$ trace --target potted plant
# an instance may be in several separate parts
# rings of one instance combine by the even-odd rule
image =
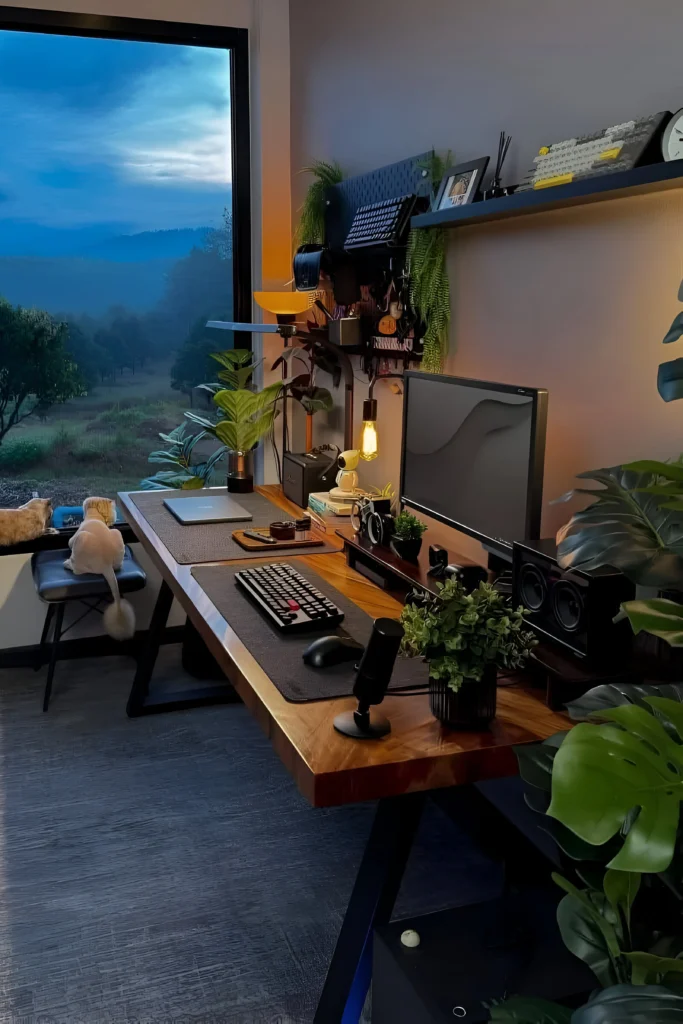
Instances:
[[[415,562],[418,557],[422,543],[422,535],[427,529],[426,524],[404,509],[395,519],[392,539],[390,545],[393,552],[400,558]]]
[[[253,491],[253,451],[260,441],[271,433],[277,412],[276,403],[282,392],[283,382],[277,381],[258,392],[248,387],[255,368],[252,362],[252,353],[247,350],[229,350],[212,355],[222,367],[218,374],[220,384],[207,384],[203,386],[213,394],[213,401],[219,411],[216,422],[189,411],[185,413],[186,418],[217,438],[226,449],[228,462],[227,485],[229,492],[246,493]],[[228,384],[225,389],[221,384]]]
[[[683,768],[683,711],[680,686],[635,686],[602,685],[567,706],[572,719],[580,724],[541,743],[517,747],[520,774],[527,785],[527,804],[541,814],[542,828],[555,840],[564,871],[552,877],[566,894],[558,906],[557,921],[565,946],[592,969],[600,989],[574,1014],[566,1007],[526,996],[514,996],[491,1008],[491,1020],[504,1024],[631,1024],[683,1020],[683,829],[680,816],[680,779]]]
[[[408,657],[422,656],[429,664],[430,706],[435,717],[445,725],[455,728],[485,728],[496,715],[497,673],[498,668],[513,669],[522,667],[537,641],[533,633],[525,629],[525,612],[523,607],[513,611],[507,599],[488,583],[482,583],[469,594],[457,576],[452,576],[443,584],[437,584],[438,595],[423,596],[405,605],[401,618],[405,633],[401,652]]]

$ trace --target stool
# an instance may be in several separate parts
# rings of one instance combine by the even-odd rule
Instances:
[[[77,575],[64,568],[64,562],[70,557],[70,549],[38,552],[33,554],[31,563],[34,582],[39,598],[48,605],[35,666],[37,672],[45,662],[50,628],[54,619],[48,672],[43,703],[43,712],[48,710],[60,639],[92,611],[102,613],[103,607],[111,601],[111,592],[105,578],[98,574],[87,574]],[[121,595],[142,589],[146,583],[146,574],[132,554],[130,548],[126,546],[122,567],[116,574]],[[66,630],[62,630],[65,607],[69,601],[80,601],[87,609]]]

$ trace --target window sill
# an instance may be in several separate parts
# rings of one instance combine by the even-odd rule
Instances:
[[[76,533],[76,527],[61,530],[56,534],[47,534],[33,540],[10,545],[0,545],[0,557],[7,555],[30,554],[41,551],[66,549],[70,538]],[[128,524],[122,523],[111,528],[120,530],[125,543],[133,543],[138,540]]]

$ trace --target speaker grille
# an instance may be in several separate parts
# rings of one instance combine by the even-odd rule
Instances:
[[[581,629],[584,621],[584,599],[580,589],[567,580],[559,580],[553,588],[552,597],[553,612],[561,627],[567,632],[574,633]]]
[[[519,582],[519,597],[526,608],[533,612],[540,611],[545,603],[547,596],[547,587],[546,580],[541,570],[531,563],[526,563],[521,568]]]

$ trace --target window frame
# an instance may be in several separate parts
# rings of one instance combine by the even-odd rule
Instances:
[[[247,29],[179,22],[50,11],[28,8],[0,7],[0,30],[29,32],[58,35],[116,39],[124,41],[171,43],[230,50],[232,54],[230,92],[231,111],[233,272],[233,319],[237,322],[250,322],[252,318],[251,231],[251,182],[249,72],[249,33]],[[241,332],[235,335],[235,347],[251,348],[251,335]]]

